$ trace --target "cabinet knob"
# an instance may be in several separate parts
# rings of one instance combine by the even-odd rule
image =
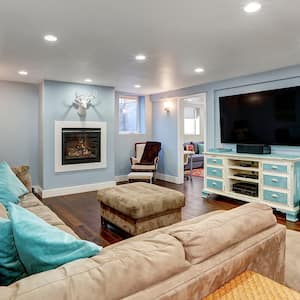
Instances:
[[[273,165],[272,168],[272,169],[276,169],[274,170],[278,169],[278,167]]]
[[[277,183],[278,183],[278,179],[274,178],[273,177],[272,182]]]
[[[278,198],[278,195],[276,194],[272,194],[272,198]]]

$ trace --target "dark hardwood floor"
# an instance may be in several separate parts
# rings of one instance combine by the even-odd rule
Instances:
[[[123,239],[124,235],[115,228],[110,227],[109,229],[101,228],[99,211],[100,207],[96,197],[96,192],[84,193],[58,197],[44,199],[43,202],[49,207],[68,225],[82,238],[99,244],[105,246],[119,241]],[[183,210],[182,219],[189,219],[206,213],[215,210],[229,210],[244,203],[235,200],[222,198],[217,198],[201,199],[201,193],[203,186],[203,178],[197,177],[193,177],[193,181],[189,180],[183,184],[179,185],[157,180],[156,184],[180,191],[184,193],[186,197],[186,205]],[[278,222],[287,226],[287,228],[300,231],[300,222],[294,223],[286,221],[284,215],[276,212]]]

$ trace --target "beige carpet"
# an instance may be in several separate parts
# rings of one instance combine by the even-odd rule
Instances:
[[[287,230],[286,243],[286,262],[285,277],[285,281],[286,285],[300,292],[300,232],[291,230]]]

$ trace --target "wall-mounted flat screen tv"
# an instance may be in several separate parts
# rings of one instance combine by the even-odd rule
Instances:
[[[300,146],[300,86],[295,87],[265,91],[252,93],[229,96],[219,98],[221,137],[221,142],[224,143],[281,145]]]

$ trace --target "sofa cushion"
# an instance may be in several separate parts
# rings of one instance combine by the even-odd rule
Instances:
[[[64,222],[50,209],[46,206],[42,205],[37,205],[39,206],[33,206],[25,208],[51,225],[55,226],[60,225],[64,225]]]
[[[121,299],[135,293],[140,290],[147,288],[187,269],[190,265],[185,260],[184,250],[180,242],[168,235],[164,234],[159,234],[153,239],[149,238],[142,241],[132,241],[121,245],[117,245],[112,249],[108,251],[104,249],[101,254],[92,258],[77,260],[53,270],[31,276],[22,280],[6,289],[0,290],[7,298],[17,295],[14,299],[27,300],[50,299],[60,300],[71,299],[83,299],[112,300]]]
[[[37,206],[43,206],[43,203],[39,200],[37,198],[33,193],[29,193],[21,197],[20,198],[20,203],[18,204],[24,208],[29,208]]]
[[[202,222],[191,225],[179,227],[168,233],[177,238],[183,245],[185,250],[187,260],[193,264],[197,264],[229,247],[250,237],[276,224],[276,219],[273,213],[272,208],[264,204],[250,203],[223,213],[221,214],[211,216]]]
[[[15,204],[8,204],[8,211],[12,225],[13,237],[20,259],[28,274],[33,274],[56,268],[57,267],[66,263],[83,258],[90,257],[98,254],[102,247],[100,247],[93,243],[86,241],[77,239],[71,235],[55,227],[50,225],[38,217],[27,210]]]
[[[153,215],[167,211],[180,208],[185,205],[185,199],[183,194],[179,192],[166,188],[146,183],[138,182],[136,183],[126,184],[111,188],[99,190],[97,197],[99,201],[112,208],[134,219],[137,219]]]
[[[193,162],[204,161],[204,155],[202,154],[195,154],[191,157],[193,157]]]
[[[12,169],[12,170],[20,180],[25,186],[30,193],[32,190],[32,185],[31,176],[29,172],[30,167],[25,165],[20,166],[10,168]]]

